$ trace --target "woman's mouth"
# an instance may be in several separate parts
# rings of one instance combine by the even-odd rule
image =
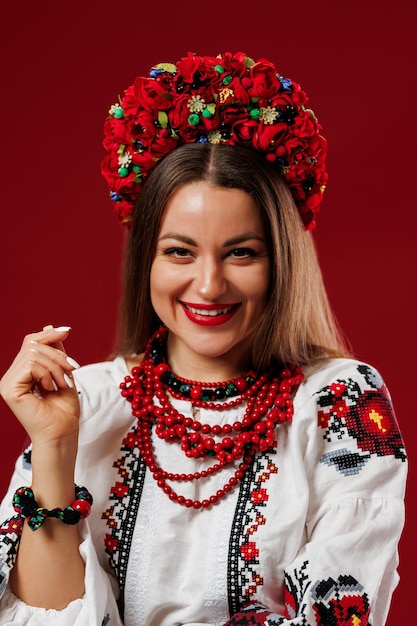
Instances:
[[[180,301],[186,316],[191,321],[196,324],[208,326],[215,326],[223,324],[230,320],[240,306],[241,303],[233,304],[193,304]]]

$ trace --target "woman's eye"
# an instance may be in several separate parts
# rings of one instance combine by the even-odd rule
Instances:
[[[243,248],[236,248],[230,251],[229,255],[236,258],[240,258],[251,257],[256,256],[256,251],[250,248],[245,248],[241,247]]]
[[[190,251],[184,248],[180,248],[176,247],[174,248],[170,248],[164,251],[164,255],[169,256],[171,256],[175,258],[184,258],[190,255]]]

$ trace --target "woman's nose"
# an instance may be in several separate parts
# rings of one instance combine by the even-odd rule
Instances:
[[[196,279],[197,285],[197,292],[200,297],[207,300],[214,300],[223,294],[226,290],[227,286],[221,262],[213,259],[201,259],[198,265],[198,271]]]

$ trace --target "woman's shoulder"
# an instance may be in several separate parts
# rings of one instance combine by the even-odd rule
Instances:
[[[349,387],[355,393],[360,395],[366,390],[383,390],[386,395],[388,391],[382,376],[376,367],[366,362],[353,358],[331,358],[309,366],[304,369],[304,380],[299,389],[299,393],[305,401],[309,398],[316,397],[332,390],[336,393],[337,389],[343,387]]]
[[[361,464],[366,463],[369,458],[378,459],[390,457],[406,462],[406,452],[389,391],[378,369],[366,362],[354,359],[335,358],[306,369],[304,381],[300,386],[294,400],[296,435],[300,438],[300,432],[306,434],[312,450],[318,451],[322,456],[320,462],[336,466],[342,474],[359,474]]]

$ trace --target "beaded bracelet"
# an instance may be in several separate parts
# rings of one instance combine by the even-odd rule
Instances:
[[[21,487],[16,490],[12,501],[14,510],[19,514],[25,517],[31,530],[36,530],[41,527],[47,517],[60,519],[64,524],[71,525],[75,525],[82,519],[86,518],[90,514],[93,498],[87,489],[83,486],[75,485],[75,499],[70,506],[63,508],[56,508],[49,510],[38,505],[31,487]]]

